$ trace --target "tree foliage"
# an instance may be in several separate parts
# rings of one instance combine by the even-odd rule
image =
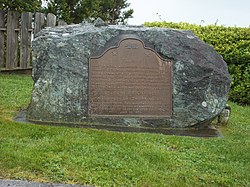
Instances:
[[[90,20],[94,19],[98,17],[102,18],[104,21],[110,24],[125,23],[128,18],[132,17],[133,10],[128,8],[130,4],[126,2],[128,0],[47,0],[47,6],[45,9],[46,12],[54,13],[59,19],[62,19],[68,23],[79,23],[85,20]]]
[[[0,0],[0,10],[13,10],[21,12],[26,11],[34,12],[35,11],[40,11],[41,9],[42,4],[42,0]]]

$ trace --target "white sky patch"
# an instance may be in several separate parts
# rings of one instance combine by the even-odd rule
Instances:
[[[140,25],[147,21],[151,22],[154,21],[183,22],[193,23],[205,25],[218,23],[216,24],[221,25],[229,26],[250,27],[250,0],[152,0],[128,0],[130,7],[134,9],[133,18],[129,19],[128,23],[134,25]]]

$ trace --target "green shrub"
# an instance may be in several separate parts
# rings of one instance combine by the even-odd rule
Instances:
[[[180,22],[181,23],[165,22],[146,22],[144,26],[155,27],[165,27],[170,28],[187,30],[191,30],[202,40],[208,44],[213,46],[216,51],[221,54],[228,65],[230,74],[232,78],[232,83],[231,90],[229,95],[229,99],[240,104],[245,105],[250,105],[250,28],[229,27],[213,25],[203,26],[199,25]]]

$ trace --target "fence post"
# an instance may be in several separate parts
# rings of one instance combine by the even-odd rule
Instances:
[[[4,55],[5,48],[4,43],[4,30],[5,26],[4,15],[5,15],[4,11],[0,10],[0,72],[2,67],[3,69],[5,60]]]
[[[44,25],[44,14],[42,13],[35,13],[35,26],[34,31],[34,35],[35,37],[37,33],[41,30]]]
[[[6,68],[9,69],[13,69],[13,68],[18,66],[18,60],[17,56],[18,54],[18,33],[17,31],[19,22],[19,13],[14,11],[8,11],[7,20],[7,49]]]
[[[34,36],[44,27],[45,23],[45,14],[41,13],[35,13],[35,26],[33,30],[32,27],[33,13],[27,12],[19,13],[15,11],[6,11],[0,10],[0,70],[7,70],[24,69],[31,68],[31,43],[33,32]],[[47,16],[47,27],[54,27],[56,24],[56,16],[50,13]],[[21,19],[20,17],[21,14]]]
[[[55,27],[56,25],[56,16],[54,14],[48,13],[47,18],[47,25],[45,26],[50,27]]]
[[[20,68],[23,69],[27,68],[28,67],[30,63],[31,47],[31,40],[32,22],[32,13],[28,12],[25,12],[21,14],[21,34],[20,51]]]

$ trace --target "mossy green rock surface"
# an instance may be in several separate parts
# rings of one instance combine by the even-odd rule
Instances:
[[[32,55],[34,87],[31,102],[27,114],[28,119],[32,121],[36,121],[62,123],[72,123],[83,124],[94,123],[106,125],[113,125],[160,128],[169,127],[190,127],[196,125],[201,126],[208,123],[222,111],[225,107],[228,97],[231,81],[227,66],[221,56],[210,46],[204,43],[190,31],[186,31],[161,28],[153,28],[129,26],[104,26],[96,27],[91,24],[79,24],[53,28],[46,28],[39,33],[33,42],[33,57]],[[113,38],[125,34],[132,34],[137,36],[148,43],[161,57],[172,61],[173,65],[173,97],[173,116],[166,118],[150,118],[112,117],[94,118],[88,116],[88,87],[89,59],[91,55],[105,46],[105,44]]]

